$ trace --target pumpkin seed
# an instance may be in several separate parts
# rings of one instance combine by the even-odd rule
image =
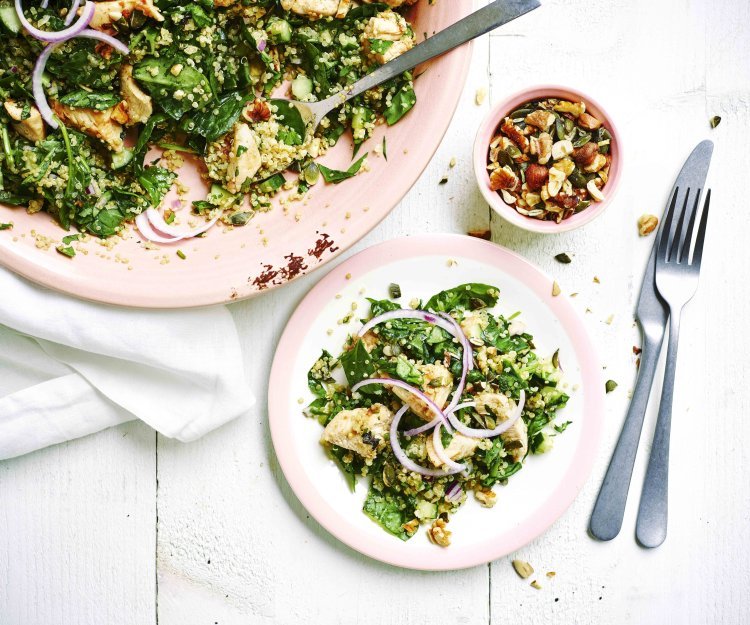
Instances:
[[[578,169],[574,169],[574,170],[568,177],[568,179],[574,187],[579,188],[586,188],[587,181],[585,177]]]
[[[521,150],[516,147],[517,146],[511,145],[506,148],[506,152],[514,159],[520,157],[522,154]]]
[[[565,127],[563,122],[560,117],[557,117],[555,123],[555,130],[558,140],[565,140]]]
[[[507,166],[512,167],[514,162],[513,159],[507,150],[499,150],[497,154],[497,159],[498,163],[502,166]]]
[[[575,213],[577,213],[589,207],[591,202],[588,200],[584,200],[579,202],[577,206],[575,208]]]
[[[521,108],[512,112],[509,117],[513,119],[518,118],[524,118],[535,110],[531,108]]]
[[[517,559],[512,560],[512,565],[516,572],[522,579],[526,579],[534,573],[533,567],[527,562]]]
[[[710,124],[711,128],[715,128],[719,125],[721,121],[721,117],[719,116],[713,116],[710,120]]]
[[[566,264],[567,264],[571,263],[571,259],[569,255],[566,253],[562,253],[555,255],[554,259],[561,263]]]
[[[579,138],[573,141],[573,148],[580,148],[591,140],[591,133],[581,133],[579,130]]]
[[[605,386],[606,393],[610,393],[616,389],[618,385],[615,381],[610,379],[606,381]]]

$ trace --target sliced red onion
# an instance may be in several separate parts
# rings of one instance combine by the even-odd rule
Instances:
[[[426,468],[419,465],[409,458],[400,445],[398,438],[398,426],[403,416],[408,409],[408,406],[404,405],[399,410],[394,417],[390,427],[390,441],[394,454],[399,461],[406,469],[425,476],[438,477],[442,477],[455,474],[464,469],[463,468],[456,470],[446,470]]]
[[[77,12],[80,6],[81,0],[74,0],[73,4],[66,17],[64,22],[66,26],[71,24],[75,18]],[[46,8],[46,0],[45,1],[42,6]]]
[[[443,422],[443,417],[435,417],[433,420],[418,427],[406,431],[403,433],[407,436],[414,436],[420,434],[429,430],[435,427],[439,423]]]
[[[458,410],[467,407],[476,407],[476,403],[470,402],[458,405],[446,412],[446,416],[457,431],[466,436],[474,438],[490,438],[502,434],[513,426],[516,421],[521,417],[525,403],[525,392],[521,389],[518,403],[513,413],[509,418],[494,429],[478,429],[470,428],[463,424],[454,413]]]
[[[435,452],[442,464],[450,468],[461,472],[467,468],[465,464],[457,463],[450,458],[442,444],[440,433],[443,423],[438,423],[433,431],[432,440]]]
[[[378,384],[388,386],[395,386],[404,389],[415,396],[426,404],[431,412],[436,415],[436,418],[440,419],[448,431],[453,432],[445,416],[442,411],[426,394],[412,386],[400,380],[391,378],[369,378],[356,383],[351,389],[353,393],[365,385]]]
[[[47,60],[51,54],[61,43],[54,43],[46,46],[37,59],[32,75],[32,91],[34,98],[35,104],[45,122],[53,129],[58,129],[58,122],[55,120],[53,112],[48,103],[44,90],[42,82],[42,77]]]
[[[127,55],[131,52],[128,47],[117,39],[105,33],[92,29],[87,28],[78,33],[78,37],[94,39],[101,41],[107,44],[123,55]],[[89,4],[94,4],[93,2],[89,2]],[[84,6],[84,11],[87,9]]]
[[[451,484],[445,491],[444,499],[449,502],[452,503],[459,501],[464,492],[459,483],[456,481]]]
[[[257,44],[257,49],[259,52],[263,52],[266,48],[267,44],[267,40],[261,39]]]
[[[154,230],[145,212],[144,212],[136,216],[135,223],[142,236],[148,240],[153,242],[166,244],[173,243],[183,240],[183,237],[173,237],[160,234]]]
[[[148,208],[145,212],[152,226],[163,235],[178,238],[192,238],[209,230],[218,220],[221,214],[218,214],[213,218],[204,224],[196,228],[185,230],[173,225],[167,224],[158,210],[154,208]]]
[[[21,0],[15,0],[15,7],[19,20],[25,29],[34,37],[43,41],[56,42],[60,42],[79,35],[88,25],[92,19],[96,8],[94,2],[88,1],[84,7],[82,13],[74,23],[67,28],[60,31],[47,31],[41,30],[33,26],[26,18],[24,14]],[[43,4],[41,8],[46,8]]]
[[[42,0],[41,4],[41,8],[46,9],[48,6],[49,0]]]
[[[405,318],[423,321],[436,325],[455,337],[455,328],[449,323],[429,312],[418,310],[399,309],[397,310],[389,311],[376,316],[363,325],[358,332],[358,336],[362,336],[375,326],[386,321]]]

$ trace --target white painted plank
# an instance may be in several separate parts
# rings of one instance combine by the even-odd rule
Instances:
[[[434,622],[480,623],[488,620],[488,567],[450,574],[433,574],[404,571],[374,562],[341,545],[308,516],[286,484],[273,454],[267,422],[265,386],[275,345],[294,306],[327,269],[264,297],[231,306],[239,327],[252,384],[258,395],[258,407],[251,414],[188,446],[160,438],[158,450],[159,482],[158,610],[160,623],[171,625],[300,622],[342,624]],[[476,43],[474,62],[456,117],[430,168],[388,219],[343,257],[376,242],[409,233],[480,230],[489,228],[488,209],[479,198],[471,168],[471,143],[465,139],[473,134],[481,111],[474,101],[477,88],[487,85],[488,39]],[[449,182],[439,186],[439,179],[447,173]],[[458,164],[452,169],[448,165],[454,156]]]
[[[746,238],[728,217],[741,209],[733,189],[744,174],[750,92],[747,6],[736,3],[707,7],[675,0],[663,3],[621,3],[594,10],[590,3],[545,3],[560,32],[576,31],[585,45],[569,47],[563,39],[552,41],[546,54],[564,59],[562,66],[533,72],[542,79],[577,85],[601,99],[619,122],[627,140],[626,171],[619,197],[603,217],[580,232],[544,238],[528,236],[498,221],[492,222],[495,240],[514,248],[559,277],[565,291],[581,291],[575,303],[595,311],[584,315],[609,376],[621,383],[619,389],[607,397],[605,440],[593,476],[572,508],[550,531],[517,554],[533,564],[543,589],[538,592],[516,576],[507,557],[492,566],[492,623],[501,623],[509,605],[514,607],[517,623],[742,623],[750,612],[746,588],[750,579],[747,515],[750,492],[742,476],[750,452],[740,444],[749,434],[744,369],[728,363],[743,362],[748,346],[748,333],[735,321],[747,317],[749,305],[744,293],[748,275],[747,265],[732,260],[746,257]],[[624,416],[633,375],[631,313],[652,239],[638,240],[634,224],[640,213],[661,211],[674,175],[694,144],[709,135],[718,143],[709,181],[716,191],[700,291],[684,318],[674,411],[670,495],[670,529],[666,544],[651,552],[637,547],[633,535],[639,495],[647,460],[657,401],[651,403],[622,534],[611,543],[597,543],[585,535],[588,518]],[[513,40],[515,56],[526,57],[539,43],[526,34]],[[492,40],[492,68],[508,49],[503,37]],[[551,257],[560,250],[575,252],[573,264],[560,267]],[[722,114],[725,124],[712,133],[708,127],[708,116]],[[497,97],[497,84],[508,84],[509,76],[493,76],[493,97]],[[510,79],[512,91],[527,79],[517,74]],[[615,312],[613,326],[600,323],[603,316]],[[601,275],[602,285],[591,285],[591,274]],[[553,580],[546,578],[546,571],[557,571]]]
[[[76,624],[147,625],[155,623],[155,435],[149,427],[133,422],[97,434],[0,463],[0,622],[4,625],[71,625]]]

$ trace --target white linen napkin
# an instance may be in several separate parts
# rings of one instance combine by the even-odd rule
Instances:
[[[247,411],[255,403],[246,380],[236,327],[228,310],[224,306],[196,309],[166,310],[127,309],[82,301],[35,285],[0,267],[0,459],[13,457],[139,418],[166,436],[189,442]]]

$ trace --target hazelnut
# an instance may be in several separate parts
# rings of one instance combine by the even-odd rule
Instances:
[[[574,150],[571,155],[573,160],[580,165],[587,166],[592,164],[598,153],[599,148],[596,142],[588,142],[583,146]]]
[[[575,208],[579,204],[579,200],[577,195],[572,195],[560,192],[553,198],[550,200],[563,208],[567,209],[571,209]]]
[[[601,127],[602,123],[601,121],[589,114],[584,112],[579,116],[577,120],[579,125],[584,128],[590,130],[595,130]]]
[[[519,180],[513,171],[508,166],[493,170],[490,176],[490,186],[493,191],[504,190],[514,190],[518,184]]]
[[[643,214],[638,221],[638,231],[640,236],[647,236],[657,228],[659,222],[657,217],[651,214]]]
[[[548,179],[548,169],[544,165],[534,164],[530,164],[525,173],[527,183],[529,190],[534,191],[541,189]]]

